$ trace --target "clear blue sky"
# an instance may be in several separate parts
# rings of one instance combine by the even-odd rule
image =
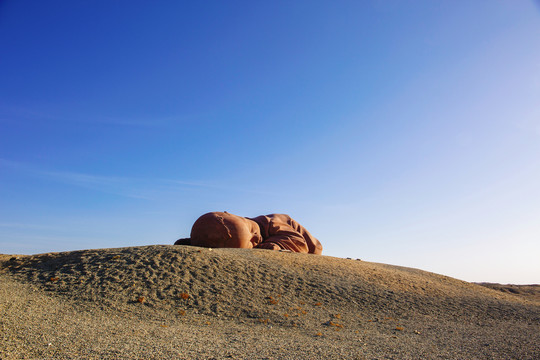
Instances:
[[[324,254],[419,268],[470,281],[540,283],[540,5],[531,1],[429,1],[45,1],[5,0],[0,3],[0,253],[29,253],[169,243],[188,235],[193,221],[204,212],[225,210],[244,216],[286,212],[305,226],[324,244]]]

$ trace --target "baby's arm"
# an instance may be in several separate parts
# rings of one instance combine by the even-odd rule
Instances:
[[[273,233],[271,236],[263,240],[264,241],[255,247],[259,248],[277,250],[283,249],[288,250],[295,252],[308,253],[309,251],[308,247],[304,238],[300,233],[296,231],[290,226],[280,225]]]
[[[270,242],[263,242],[256,246],[256,248],[258,248],[272,250],[281,250],[282,248],[278,245],[274,243]]]

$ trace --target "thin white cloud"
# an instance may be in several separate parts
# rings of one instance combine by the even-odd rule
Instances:
[[[142,118],[130,118],[110,117],[106,116],[100,117],[93,117],[92,119],[82,120],[82,122],[88,122],[122,126],[145,127],[165,127],[180,123],[187,123],[195,121],[198,121],[203,118],[207,118],[212,116],[212,113],[208,112],[206,113],[199,113],[176,115],[162,117]]]
[[[44,120],[68,123],[98,124],[115,126],[138,127],[165,127],[172,126],[179,123],[188,123],[214,117],[215,113],[210,111],[157,117],[115,117],[106,115],[102,115],[87,117],[76,115],[54,114],[54,112],[21,107],[16,107],[0,103],[0,121],[10,121],[14,122],[22,119],[27,120]]]
[[[191,188],[203,188],[247,193],[266,194],[264,192],[218,184],[208,181],[188,181],[171,179],[127,177],[106,175],[99,175],[68,171],[58,171],[46,170],[36,165],[26,163],[16,162],[0,158],[0,167],[8,168],[25,174],[28,176],[36,177],[70,185],[80,187],[124,197],[151,200],[160,195],[167,193],[173,193]]]
[[[9,229],[24,229],[43,230],[62,230],[58,227],[38,224],[18,223],[0,223],[0,228]]]
[[[160,181],[167,182],[173,184],[188,186],[208,188],[212,189],[229,191],[245,193],[250,193],[264,195],[270,195],[275,194],[272,192],[262,191],[258,190],[243,188],[236,187],[227,185],[221,185],[210,182],[201,181],[197,182],[183,181],[167,179],[160,179]]]

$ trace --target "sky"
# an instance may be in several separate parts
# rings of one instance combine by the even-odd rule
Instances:
[[[540,2],[520,0],[314,1],[76,1],[4,0],[0,2],[0,253],[23,254],[173,243],[177,238],[189,236],[192,223],[204,212],[223,211],[249,217],[273,213],[288,213],[322,242],[325,255],[412,267],[469,281],[523,284],[540,282],[540,74]]]

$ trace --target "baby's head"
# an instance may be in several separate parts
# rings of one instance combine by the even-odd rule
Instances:
[[[194,224],[191,231],[191,245],[204,247],[227,248],[253,248],[262,241],[258,224],[252,220],[225,212],[210,212],[199,217]]]

